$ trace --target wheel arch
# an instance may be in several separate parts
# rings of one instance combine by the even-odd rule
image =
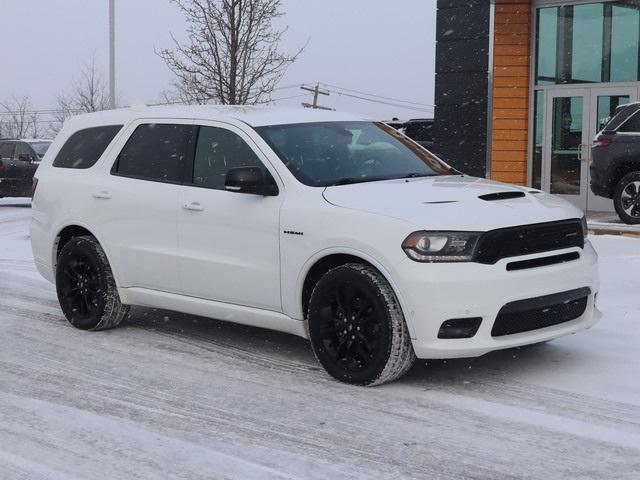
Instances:
[[[321,277],[328,271],[335,267],[349,263],[360,263],[368,265],[373,268],[382,275],[389,284],[397,298],[405,318],[406,323],[412,338],[415,338],[411,317],[408,313],[407,306],[401,292],[388,269],[381,263],[374,258],[364,252],[353,249],[330,249],[319,252],[308,260],[302,270],[298,284],[298,308],[301,308],[301,318],[306,319],[307,310],[310,297],[313,289]]]
[[[81,236],[91,236],[95,238],[104,251],[116,282],[118,285],[118,277],[113,264],[110,259],[109,251],[99,237],[92,228],[82,222],[69,222],[69,223],[58,228],[58,233],[54,236],[53,246],[51,254],[52,260],[52,268],[54,275],[57,267],[57,260],[62,249],[67,242],[73,238]]]
[[[610,189],[609,193],[612,199],[613,198],[618,184],[623,177],[628,174],[636,171],[640,172],[640,158],[638,159],[628,160],[617,165],[614,170],[612,175]]]

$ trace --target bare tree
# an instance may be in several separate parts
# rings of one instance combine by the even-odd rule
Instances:
[[[157,52],[177,78],[173,85],[175,90],[172,94],[163,93],[164,100],[191,103],[205,103],[212,100],[221,104],[254,104],[268,101],[271,93],[284,74],[288,66],[293,63],[304,48],[291,55],[281,53],[278,47],[286,28],[279,29],[272,23],[282,16],[280,0],[172,0],[177,4],[188,22],[188,43],[182,44],[173,37],[174,49],[162,49]]]
[[[0,102],[0,137],[9,138],[25,138],[37,136],[38,132],[39,116],[33,109],[29,96],[18,97],[13,96],[8,100]]]
[[[109,99],[106,82],[101,72],[97,69],[95,57],[92,57],[90,62],[83,64],[79,76],[72,80],[70,91],[61,94],[57,96],[57,100],[58,110],[53,113],[54,119],[51,127],[52,133],[57,133],[66,119],[73,115],[83,113],[89,113],[109,109]]]

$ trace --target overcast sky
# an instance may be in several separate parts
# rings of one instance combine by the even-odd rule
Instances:
[[[307,48],[283,78],[280,87],[303,83],[322,82],[345,88],[428,105],[433,104],[435,33],[435,0],[283,0],[284,23],[290,27],[282,43],[282,50],[292,52],[309,41]],[[108,0],[0,0],[2,27],[0,79],[0,101],[11,96],[29,95],[35,108],[55,107],[55,95],[65,90],[82,65],[94,55],[106,78],[108,37]],[[118,104],[151,103],[158,100],[160,92],[170,84],[172,75],[153,49],[171,45],[170,31],[178,38],[184,38],[185,22],[176,6],[168,0],[116,0]],[[424,111],[406,109],[352,99],[332,93],[330,97],[321,97],[324,105],[383,118],[411,118],[432,116]],[[275,99],[304,93],[295,87],[274,92]],[[282,105],[299,105],[305,98],[278,101]]]

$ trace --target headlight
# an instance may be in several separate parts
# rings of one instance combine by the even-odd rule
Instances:
[[[477,232],[437,232],[419,231],[411,234],[403,241],[402,248],[410,259],[420,262],[463,262],[472,261],[475,248],[481,233]]]
[[[581,220],[584,238],[586,241],[588,234],[588,226],[586,216],[587,215],[583,216]]]

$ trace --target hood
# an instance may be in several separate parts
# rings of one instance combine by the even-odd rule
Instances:
[[[323,194],[326,201],[337,206],[400,219],[414,224],[416,229],[486,231],[498,228],[582,217],[583,212],[562,199],[531,188],[512,185],[474,177],[456,175],[360,183],[348,185],[327,187]]]

